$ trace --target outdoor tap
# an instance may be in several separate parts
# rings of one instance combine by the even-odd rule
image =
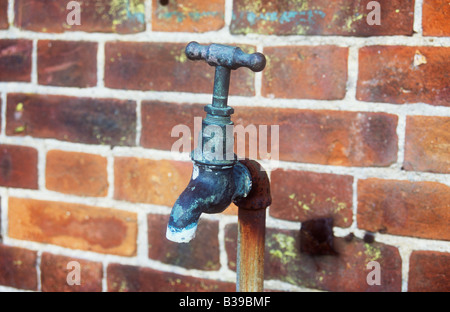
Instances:
[[[199,135],[198,145],[191,154],[193,169],[191,179],[188,185],[176,201],[172,209],[166,233],[167,239],[180,243],[186,243],[195,237],[195,233],[201,213],[219,213],[225,210],[232,202],[240,200],[248,195],[252,186],[252,176],[249,170],[243,163],[239,162],[234,152],[234,140],[233,123],[230,118],[235,110],[227,105],[231,71],[241,67],[246,67],[255,72],[262,71],[267,63],[264,55],[260,53],[247,54],[237,47],[215,44],[205,46],[193,41],[186,46],[185,53],[189,60],[204,60],[210,65],[215,67],[215,74],[212,104],[206,105],[204,109],[207,113],[202,122],[202,129]]]

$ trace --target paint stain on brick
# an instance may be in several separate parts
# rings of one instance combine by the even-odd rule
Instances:
[[[158,31],[172,31],[195,32],[202,32],[218,30],[222,28],[225,24],[224,20],[225,0],[211,0],[206,2],[201,0],[185,1],[172,0],[167,4],[163,5],[158,1],[153,1],[152,29]]]
[[[371,11],[367,9],[368,0],[359,1],[347,0],[326,1],[322,0],[293,1],[283,0],[279,1],[261,0],[257,1],[247,0],[234,0],[233,5],[233,12],[230,30],[232,34],[246,34],[250,33],[284,35],[331,35],[354,36],[393,35],[412,35],[413,29],[414,1],[386,0],[379,0],[380,5],[383,9],[383,23],[379,25],[368,25],[367,16]]]
[[[68,31],[76,31],[95,32],[128,34],[141,32],[145,30],[146,26],[144,0],[130,0],[126,1],[120,0],[84,1],[81,3],[81,25],[71,25],[67,24],[67,15],[70,11],[66,7],[68,1],[54,1],[30,0],[17,0],[15,3],[15,18],[14,22],[17,27],[28,30],[49,33],[60,33]]]

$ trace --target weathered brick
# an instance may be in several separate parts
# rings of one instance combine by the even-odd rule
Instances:
[[[8,15],[7,11],[8,9],[8,0],[0,0],[0,29],[5,29],[9,28]]]
[[[47,252],[42,253],[40,268],[41,270],[41,283],[43,292],[98,292],[102,291],[102,282],[103,272],[102,263],[98,262],[89,261],[81,259],[51,254]],[[70,263],[74,261],[78,263],[80,271],[80,285],[68,285],[68,276],[71,272],[75,272],[77,268]]]
[[[0,81],[8,81],[31,82],[31,66],[32,46],[33,44],[31,40],[13,39],[2,39],[0,42]]]
[[[235,291],[235,285],[234,283],[211,280],[189,276],[185,276],[173,273],[154,270],[155,269],[117,264],[113,263],[108,265],[107,272],[107,277],[108,291],[117,292],[228,292]]]
[[[153,1],[152,12],[152,31],[170,31],[193,32],[203,32],[219,30],[225,25],[224,19],[225,1],[223,0],[212,0],[207,2],[199,0],[190,1],[188,2],[177,0],[173,0],[162,6],[161,1]]]
[[[106,196],[108,191],[107,170],[107,161],[105,157],[84,153],[60,151],[61,150],[52,150],[47,153],[46,166],[46,185],[47,189],[63,193],[84,196]]]
[[[10,197],[8,211],[8,228],[10,237],[23,240],[27,240],[58,245],[65,247],[124,256],[134,256],[136,252],[137,218],[135,213],[112,209],[77,204]]]
[[[164,215],[148,214],[148,228],[149,258],[165,263],[183,267],[188,269],[211,270],[218,270],[220,267],[220,257],[218,235],[219,230],[217,221],[213,221],[200,219],[195,238],[188,244],[182,244],[171,242],[166,239],[166,230],[169,219],[169,215]]]
[[[450,264],[450,254],[441,252],[431,251],[413,251],[410,258],[408,286],[408,291],[415,292],[450,292],[450,276],[449,272]]]
[[[422,10],[422,20],[423,36],[450,36],[450,24],[448,21],[450,14],[450,3],[445,0],[424,0]]]
[[[279,169],[271,172],[271,186],[272,202],[269,212],[272,217],[293,221],[298,221],[303,222],[313,218],[333,218],[335,226],[346,227],[352,225],[352,189],[353,177],[345,175],[339,175],[288,170],[288,171]]]
[[[20,28],[28,30],[40,32],[61,33],[67,31],[106,32],[111,32],[124,34],[141,32],[145,30],[145,15],[144,0],[117,1],[111,0],[77,1],[80,5],[81,12],[80,17],[80,25],[69,25],[69,23],[73,24],[73,18],[69,14],[74,11],[74,8],[67,9],[67,1],[28,0],[17,0],[15,3],[15,25]]]
[[[37,166],[38,154],[36,149],[30,147],[9,145],[0,145],[0,186],[33,189],[38,189],[38,177]]]
[[[252,124],[258,127],[262,125],[279,125],[279,160],[331,165],[350,166],[387,166],[396,161],[398,151],[396,130],[397,122],[397,116],[381,113],[354,112],[319,110],[307,110],[252,107],[237,107],[233,118],[234,124],[246,126]]]
[[[52,95],[22,94],[8,94],[7,103],[7,118],[6,135],[27,135],[40,138],[52,138],[64,141],[80,143],[110,145],[135,145],[136,129],[136,103],[133,101],[109,99],[82,98]],[[22,107],[20,114],[16,112],[18,105]]]
[[[433,105],[450,106],[450,87],[448,83],[448,73],[450,69],[450,47],[437,47],[387,46],[369,46],[359,49],[359,71],[356,96],[358,100],[372,102],[383,102],[397,104],[422,102]]]
[[[443,184],[435,182],[416,182],[393,180],[385,180],[372,178],[358,181],[358,204],[357,219],[358,227],[373,232],[381,232],[395,235],[419,237],[433,239],[450,240],[450,233],[448,230],[448,224],[450,224],[450,191],[449,187]]]
[[[152,91],[171,91],[205,93],[213,93],[214,67],[210,66],[204,62],[188,60],[184,51],[187,43],[163,43],[131,42],[108,42],[105,47],[105,86],[112,88]],[[254,73],[247,69],[243,69],[233,72],[230,85],[230,94],[250,96],[254,95]],[[254,52],[254,47],[248,46],[242,48],[248,53]]]
[[[279,156],[281,160],[332,165],[355,166],[387,166],[396,161],[398,148],[396,129],[398,116],[382,113],[356,112],[317,110],[307,110],[235,106],[235,113],[232,117],[234,124],[246,127],[253,124],[257,129],[261,126],[267,126],[268,145],[267,152],[272,153],[271,126],[275,125],[279,126]],[[190,129],[192,139],[194,131],[194,117],[198,117],[202,109],[203,105],[150,102],[143,104],[142,113],[143,127],[141,144],[145,147],[170,150],[172,146],[179,138],[170,137],[171,129],[178,124],[187,125]],[[249,142],[248,137],[244,143],[246,147],[246,154],[241,156],[249,156]],[[259,158],[264,153],[259,148]],[[238,137],[236,145],[240,142]],[[204,116],[204,111],[200,117]]]
[[[404,168],[407,170],[420,171],[425,171],[441,173],[450,173],[450,160],[449,156],[450,136],[450,117],[444,117],[412,116],[407,116],[406,131]]]
[[[150,203],[159,205],[172,206],[178,197],[187,185],[190,179],[192,171],[192,164],[189,162],[183,162],[167,160],[158,160],[142,159],[130,157],[117,157],[114,162],[115,176],[114,198],[134,202],[139,202]]]
[[[203,109],[205,105],[195,104],[181,104],[153,101],[143,101],[141,111],[142,125],[141,144],[143,147],[156,149],[171,150],[174,143],[182,137],[182,134],[175,133],[180,137],[172,137],[171,134],[174,127],[178,125],[185,125],[189,127],[191,132],[191,151],[194,149],[194,118],[199,117],[203,118],[207,115]]]
[[[359,36],[402,35],[412,35],[413,31],[414,7],[414,0],[378,0],[381,18],[380,25],[372,25],[367,21],[372,19],[368,14],[374,11],[373,7],[366,8],[370,0],[355,1],[351,0],[339,0],[331,2],[324,0],[290,1],[286,0],[278,1],[263,0],[257,2],[249,0],[233,0],[233,13],[230,30],[234,34],[244,34],[253,33],[273,35],[326,35]]]
[[[83,88],[86,87],[94,87],[97,83],[97,43],[93,42],[40,40],[38,43],[38,80],[39,84],[56,86],[77,87]]]
[[[264,48],[264,53],[267,57],[267,66],[263,73],[262,92],[263,96],[269,97],[290,98],[300,98],[326,100],[340,99],[344,98],[346,91],[348,48],[333,46],[292,46],[288,47],[277,46]]]
[[[371,292],[376,291],[400,291],[402,279],[401,274],[401,259],[397,248],[377,242],[371,244],[365,243],[360,239],[354,238],[350,241],[343,238],[334,238],[334,245],[337,255],[312,256],[300,252],[300,244],[298,230],[279,230],[268,228],[266,232],[266,238],[264,271],[266,280],[274,279],[309,288],[331,291]],[[236,270],[236,256],[237,224],[228,224],[225,229],[225,244],[228,257],[228,264],[231,270]],[[380,265],[381,285],[367,285],[367,275],[374,269],[367,269],[367,264],[372,261],[377,261]]]
[[[17,247],[8,246],[0,244],[0,285],[29,290],[37,290],[37,275],[36,264],[37,252]]]

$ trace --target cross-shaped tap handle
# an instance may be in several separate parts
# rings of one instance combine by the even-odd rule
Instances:
[[[260,53],[247,54],[237,47],[218,44],[205,45],[201,45],[198,43],[193,41],[186,46],[185,53],[189,60],[205,60],[210,66],[222,66],[234,70],[240,67],[246,67],[255,72],[258,72],[263,70],[266,64],[266,59],[264,55]]]

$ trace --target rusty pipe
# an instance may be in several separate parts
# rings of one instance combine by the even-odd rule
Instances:
[[[237,272],[236,291],[241,292],[259,292],[263,291],[264,275],[265,235],[265,228],[266,208],[271,204],[270,183],[267,174],[259,163],[253,160],[245,160],[240,161],[249,170],[252,183],[252,188],[247,196],[233,201],[238,207],[238,226],[237,259]]]

